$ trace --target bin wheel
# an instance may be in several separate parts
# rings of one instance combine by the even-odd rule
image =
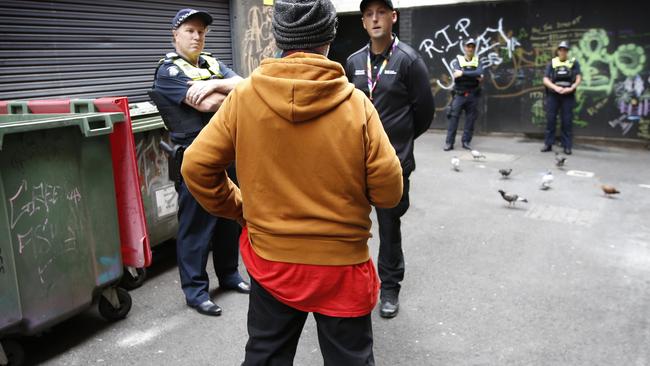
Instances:
[[[127,268],[124,269],[124,274],[120,282],[120,287],[121,287],[127,290],[133,290],[138,288],[142,286],[147,276],[147,272],[145,268],[135,268],[134,270],[130,270]],[[133,271],[135,273],[135,277],[134,275]]]
[[[130,310],[132,305],[132,300],[130,294],[124,289],[118,287],[113,289],[116,293],[119,304],[117,308],[103,295],[99,298],[98,309],[100,313],[106,320],[111,321],[115,321],[125,319]]]
[[[24,364],[25,360],[25,355],[24,350],[21,345],[17,342],[12,340],[6,340],[2,342],[2,348],[8,361],[6,365],[11,366],[20,366]],[[0,363],[0,365],[4,365],[4,363]]]

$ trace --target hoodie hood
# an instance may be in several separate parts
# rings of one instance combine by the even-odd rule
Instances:
[[[251,74],[251,84],[253,88],[260,97],[273,111],[284,119],[291,122],[304,122],[318,117],[332,110],[350,97],[354,90],[354,86],[348,82],[342,66],[321,55],[299,52],[280,59],[265,59],[257,69]]]

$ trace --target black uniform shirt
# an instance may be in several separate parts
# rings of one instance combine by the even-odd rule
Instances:
[[[415,162],[413,153],[414,139],[418,137],[428,129],[432,121],[435,107],[426,65],[417,51],[403,42],[399,41],[392,54],[393,44],[380,54],[371,56],[372,75],[375,80],[384,60],[390,56],[389,62],[381,75],[373,94],[373,103],[378,112],[385,130],[400,160],[406,177],[415,169]],[[348,78],[357,88],[369,96],[367,69],[367,61],[370,45],[367,45],[348,58],[345,69]]]

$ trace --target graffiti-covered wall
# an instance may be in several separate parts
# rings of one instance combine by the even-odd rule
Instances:
[[[237,1],[231,1],[232,22],[233,26],[232,30],[234,54],[235,66],[236,71],[241,75],[245,77],[249,76],[252,71],[259,66],[260,62],[265,58],[274,57],[276,50],[275,41],[272,31],[272,24],[273,6],[267,5],[261,0],[239,0]]]
[[[401,28],[402,34],[407,30],[413,47],[419,50],[428,66],[438,108],[442,110],[450,99],[450,90],[454,84],[448,65],[461,50],[461,41],[472,36],[477,39],[477,52],[486,70],[480,128],[486,131],[540,132],[544,123],[544,90],[542,83],[544,68],[553,56],[554,49],[561,40],[568,40],[572,46],[571,55],[580,62],[584,81],[577,93],[576,120],[576,134],[587,136],[649,138],[650,108],[650,22],[648,18],[648,5],[638,1],[530,0],[464,4],[407,9],[401,13],[408,13],[410,29]],[[445,127],[444,113],[438,113],[433,127]]]

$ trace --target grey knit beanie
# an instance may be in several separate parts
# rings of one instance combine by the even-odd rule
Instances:
[[[276,0],[274,5],[273,24],[273,31],[278,48],[285,50],[312,49],[332,42],[336,36],[337,22],[336,11],[334,6],[330,0]]]

